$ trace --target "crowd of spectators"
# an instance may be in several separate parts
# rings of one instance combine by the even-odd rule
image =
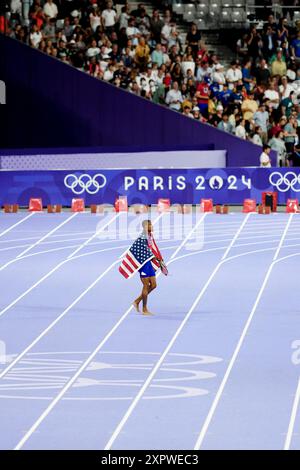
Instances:
[[[263,147],[265,155],[269,153],[269,148],[276,150],[278,155],[278,165],[300,165],[299,135],[300,129],[300,24],[290,25],[286,18],[275,19],[271,13],[260,30],[254,25],[240,37],[236,45],[236,52],[232,54],[231,64],[225,69],[214,52],[208,51],[196,25],[192,24],[184,40],[178,29],[178,21],[170,8],[166,7],[162,15],[156,8],[150,16],[142,3],[133,9],[129,3],[125,3],[118,12],[111,0],[45,0],[30,0],[26,2],[19,0],[11,0],[10,11],[5,28],[7,34],[49,55],[59,59],[95,77],[159,104],[168,106],[192,119],[207,123]]]

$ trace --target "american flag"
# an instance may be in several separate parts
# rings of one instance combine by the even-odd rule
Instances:
[[[143,232],[132,245],[126,253],[123,259],[119,268],[119,271],[126,279],[130,277],[144,265],[148,261],[153,259],[154,255],[151,249],[148,245],[148,238]],[[155,260],[153,263],[156,270],[159,265]]]

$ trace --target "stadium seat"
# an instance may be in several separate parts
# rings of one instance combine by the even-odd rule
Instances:
[[[209,19],[211,24],[213,24],[217,25],[218,21],[219,23],[220,14],[219,10],[213,11],[215,10],[210,10],[209,13]]]
[[[245,9],[246,4],[245,0],[232,0],[231,4],[235,6],[233,7],[243,8]]]
[[[211,2],[211,0],[199,0],[199,4],[198,2],[196,9],[197,7],[197,9],[204,5],[208,7],[210,6]],[[217,0],[219,1],[221,0]]]
[[[184,4],[180,3],[175,3],[172,8],[173,8],[174,13],[178,14],[179,15],[183,15],[184,13]]]
[[[207,14],[210,8],[210,2],[207,0],[201,0],[199,4],[197,5],[196,12],[198,13],[202,11],[205,11]]]
[[[220,0],[219,1],[217,0],[212,0],[212,2],[210,6],[210,11],[216,13],[218,13],[220,9]]]
[[[223,23],[227,23],[227,24],[232,21],[232,10],[229,8],[223,8],[221,12],[221,22]]]
[[[193,12],[194,13],[196,9],[195,6],[195,4],[194,3],[190,3],[185,5],[184,6],[184,11],[185,13],[189,12]]]
[[[294,11],[294,20],[295,22],[299,20],[300,18],[300,11]]]
[[[245,22],[246,18],[245,11],[241,8],[235,8],[232,10],[232,14],[231,14],[233,22],[237,23],[241,23]]]
[[[184,13],[183,17],[185,21],[189,22],[193,22],[195,18],[196,14],[195,11],[188,11]]]
[[[208,9],[205,5],[204,8],[201,10],[197,10],[196,17],[196,18],[204,20],[203,19],[207,16],[208,12]]]
[[[194,21],[197,26],[198,29],[200,30],[207,29],[207,24],[203,18],[199,18]]]

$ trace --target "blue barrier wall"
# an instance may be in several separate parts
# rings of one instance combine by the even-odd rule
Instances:
[[[290,198],[298,198],[300,189],[300,169],[296,168],[292,171],[288,168],[275,169],[269,168],[227,168],[225,169],[170,169],[148,170],[144,169],[136,170],[96,170],[71,171],[58,170],[50,171],[6,171],[0,172],[0,205],[17,203],[23,206],[28,206],[30,197],[42,198],[44,205],[50,204],[62,204],[69,207],[73,198],[83,198],[87,205],[105,203],[113,204],[119,195],[126,196],[130,205],[135,203],[152,204],[157,204],[158,198],[169,198],[172,204],[177,203],[188,203],[199,204],[202,198],[212,198],[215,204],[243,204],[244,198],[252,198],[261,203],[262,191],[276,191],[278,195],[278,203],[283,204]]]
[[[196,122],[177,113],[101,81],[95,79],[61,62],[10,38],[0,35],[0,79],[6,81],[6,105],[0,107],[1,125],[1,148],[42,147],[121,146],[194,145],[213,145],[216,150],[228,149],[228,166],[257,166],[261,149],[249,142],[243,142],[235,137],[217,130],[210,126]]]

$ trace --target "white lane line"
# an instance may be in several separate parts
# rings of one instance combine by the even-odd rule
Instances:
[[[79,238],[67,238],[63,240],[53,240],[41,243],[41,245],[61,244],[76,241],[87,240],[87,238],[81,238],[83,237]],[[90,246],[97,245],[111,244],[116,242],[117,241],[127,241],[127,238],[122,238],[118,237],[120,238],[117,240],[112,239],[99,241],[92,243],[89,244]],[[9,246],[4,248],[0,248],[0,252],[15,249],[13,250],[20,248],[26,248],[31,245],[29,244],[24,244],[20,245],[16,244],[18,245]],[[166,240],[160,240],[160,243],[165,243],[169,241],[165,239]],[[21,239],[17,240],[11,240],[8,242],[13,242],[11,241],[17,242],[21,241]],[[29,239],[31,240],[37,240],[37,237],[33,238]],[[62,235],[54,235],[52,238],[57,237]],[[108,230],[107,237],[108,235],[109,237],[110,233]],[[118,235],[120,235],[120,232],[118,232]],[[73,245],[75,246],[73,247],[77,246],[79,245]],[[23,241],[26,239],[22,239]],[[78,214],[80,213],[75,213]]]
[[[76,250],[67,258],[73,257],[71,258],[75,257],[75,254],[87,245],[91,241],[97,236],[100,234],[98,233],[97,233],[93,235],[88,239]],[[154,225],[162,217],[163,213],[161,213],[155,220],[153,223]],[[120,237],[120,234],[127,234],[127,232],[123,231],[125,232],[119,232],[118,234]],[[144,218],[143,215],[141,215],[137,217],[139,218],[137,219],[142,219]],[[111,240],[111,242],[115,243],[115,240]],[[164,233],[163,229],[162,231],[162,235]],[[168,232],[166,228],[167,234]],[[124,254],[120,255],[123,256],[123,255]],[[102,231],[101,229],[100,232]],[[123,240],[118,240],[121,241]],[[127,251],[126,249],[125,252]]]
[[[0,272],[9,266],[20,260],[22,256],[23,256],[27,253],[32,249],[38,245],[44,240],[48,238],[53,233],[54,233],[67,223],[78,214],[76,213],[69,217],[52,230],[44,235],[33,244],[28,247],[19,254],[13,259],[9,261],[0,267]]]
[[[34,212],[31,213],[25,217],[2,232],[0,233],[0,237],[4,236],[4,235],[12,230],[16,227],[18,226],[34,215]]]
[[[240,227],[233,238],[224,254],[223,255],[221,259],[222,260],[224,260],[227,256],[229,252],[233,246],[240,234],[248,220],[249,217],[251,213],[248,213],[244,220],[243,221]]]
[[[281,238],[277,249],[274,255],[273,260],[267,272],[247,321],[241,335],[230,361],[222,381],[214,399],[210,409],[195,444],[194,450],[199,450],[201,447],[209,427],[226,385],[229,377],[244,341],[245,338],[257,309],[258,305],[263,294],[271,273],[274,266],[285,237],[291,222],[293,214],[290,214],[289,218]]]
[[[293,214],[290,214],[288,221],[288,222],[283,233],[276,251],[273,258],[273,263],[278,257],[279,253],[281,249],[285,238],[290,225],[292,220]]]
[[[276,237],[274,238],[280,238],[281,234],[282,233],[277,233],[273,231],[269,235],[268,233],[267,235],[265,230],[264,235],[260,235],[256,233],[258,232],[253,232],[253,234],[244,233],[242,240],[254,239],[253,238],[255,235],[257,239],[263,239]],[[228,238],[232,239],[232,237],[235,232],[235,231],[230,232],[232,233],[224,232],[219,233],[219,235],[207,236],[205,237],[209,240],[211,239],[213,240],[217,240],[221,238]]]
[[[67,259],[69,259],[75,256],[77,252],[78,252],[88,244],[100,234],[103,230],[104,229],[100,229],[96,232],[90,237],[88,239],[69,255]],[[118,213],[113,219],[112,221],[113,221],[122,213]]]
[[[299,377],[297,389],[295,395],[292,410],[290,419],[288,429],[284,446],[284,450],[290,450],[295,424],[297,415],[297,413],[300,401],[300,379]]]
[[[32,291],[38,286],[45,280],[48,278],[62,266],[71,260],[72,258],[68,257],[68,258],[62,261],[49,271],[36,282],[21,294],[8,305],[0,311],[0,317],[3,315],[23,298]],[[97,234],[104,230],[112,223],[113,223],[116,218],[118,218],[121,213],[118,213],[117,215],[112,218],[109,222],[104,225],[96,232]],[[78,248],[76,248],[77,249],[73,251],[72,255],[78,252]],[[79,248],[81,248],[86,245],[81,245]]]
[[[171,260],[175,258],[175,257],[178,253],[183,247],[186,243],[188,239],[189,240],[194,232],[196,231],[199,226],[200,226],[207,214],[205,213],[197,222],[191,229],[187,236],[184,238],[182,242],[171,256],[170,259]]]
[[[2,379],[34,346],[61,320],[90,290],[111,270],[114,266],[120,262],[120,257],[115,261],[103,272],[70,304],[50,325],[45,329],[10,363],[0,374],[0,379]],[[153,225],[154,225],[158,222],[163,215],[162,213],[154,220]],[[128,250],[128,246],[126,250],[124,253]],[[79,259],[79,256],[75,257]],[[75,249],[74,253],[77,251]]]
[[[63,234],[52,235],[54,236],[52,237],[58,239],[56,240],[47,241],[47,243],[62,243],[65,241],[76,240],[85,240],[89,237],[81,237],[77,236],[76,238],[67,238],[67,236],[65,233]],[[40,237],[37,236],[33,237],[19,238],[15,239],[3,240],[0,243],[2,245],[10,243],[23,242],[29,242],[33,240],[36,240]],[[74,236],[76,235],[74,232],[73,234],[69,234],[68,237]],[[65,240],[64,239],[60,240],[57,238],[62,238],[65,237]],[[30,243],[27,243],[26,246],[30,246]],[[14,245],[14,247],[18,247],[20,245]],[[79,215],[81,213],[75,213]]]
[[[142,386],[126,412],[114,431],[106,445],[104,450],[110,450],[112,446],[130,417],[139,402],[150,384],[155,375],[158,371],[162,364],[190,317],[215,276],[220,266],[225,262],[224,254],[221,261],[218,264],[203,287],[178,328],[149,375]],[[250,213],[248,213],[226,250],[225,252],[226,256],[235,241],[248,220]]]
[[[75,232],[67,232],[53,235],[53,238],[61,238],[65,237],[65,240],[49,241],[46,243],[60,243],[78,240],[87,240],[88,236],[95,232],[92,231],[80,232],[73,231]],[[33,240],[37,240],[38,237],[29,237],[25,238],[19,238],[8,240],[0,240],[0,244],[18,242],[23,242]],[[238,225],[237,221],[234,226],[229,230],[222,230],[222,234],[225,235],[225,234],[232,235]],[[219,230],[214,229],[207,227],[206,230],[206,238],[210,237],[210,233],[219,233]],[[29,245],[15,245],[15,246],[6,248],[4,249],[21,248],[25,247]],[[111,243],[111,240],[106,240],[99,243]],[[250,235],[256,232],[256,228],[253,233],[249,231],[244,232]],[[275,224],[273,222],[271,227],[276,228]],[[264,227],[269,227],[271,224],[265,224]],[[68,238],[66,237],[77,236],[77,238]],[[291,229],[290,232],[291,233],[295,230],[299,229]],[[81,235],[86,235],[86,237],[78,237]],[[120,235],[123,232],[119,232]],[[27,232],[28,230],[23,231]],[[32,233],[31,231],[28,232]],[[159,241],[162,242],[163,240]],[[222,226],[223,229],[223,223]]]
[[[52,330],[57,323],[86,295],[114,266],[120,262],[117,260],[112,263],[99,277],[94,281],[64,310],[47,328],[43,330],[41,334],[34,339],[11,363],[0,373],[0,380],[21,360],[40,340]]]
[[[75,241],[87,240],[88,237],[65,238],[71,236],[83,234],[89,235],[95,232],[90,231],[86,232],[76,232],[60,234],[56,234],[51,237],[54,238],[59,238],[66,237],[62,240],[47,240],[47,242],[41,244],[57,244],[66,242]],[[231,231],[227,231],[223,230],[223,223],[222,226],[222,233],[220,233],[220,229],[211,231],[211,229],[206,228],[206,240],[213,237],[209,233],[215,233],[214,240],[206,243],[214,243],[220,241],[218,237],[222,237],[225,235],[232,236],[235,232],[235,228],[239,225],[236,222],[234,227],[232,227]],[[39,237],[31,237],[27,238],[22,238],[7,240],[0,241],[1,245],[15,242],[23,242],[33,240],[37,240]],[[27,244],[23,245],[16,245],[5,248],[1,248],[0,251],[3,251],[11,249],[24,248],[30,245]],[[112,243],[112,240],[104,240],[97,242],[97,244]],[[185,231],[192,228],[192,224],[186,225],[186,222],[184,226]],[[127,231],[118,232],[119,236],[123,234],[127,235]],[[274,232],[274,226],[272,223],[272,236],[276,235]],[[248,230],[243,233],[250,235],[252,233]],[[231,236],[230,238],[221,240],[224,241],[231,240]],[[161,244],[167,240],[160,240]],[[267,228],[271,227],[269,223],[266,227]],[[280,238],[280,234],[276,237],[276,238]],[[269,243],[267,241],[261,243]],[[257,232],[253,232],[252,235],[256,233]],[[252,239],[254,237],[247,237]],[[291,234],[292,230],[291,228],[290,232]],[[165,232],[162,230],[162,234]],[[168,229],[165,230],[168,232]]]
[[[45,250],[31,254],[27,255],[23,258],[31,257],[35,256],[49,253],[77,247],[77,245],[71,245],[67,246]],[[117,249],[123,246],[128,246],[128,242],[127,245],[121,245],[103,249],[96,250],[81,254],[74,257],[71,259],[79,259],[77,258],[88,256],[106,251],[112,251]],[[175,260],[179,259],[196,254],[212,251],[222,250],[227,248],[227,246],[220,246],[205,250],[198,250],[191,253],[180,256]],[[257,250],[252,251],[236,255],[236,257],[243,256],[246,254],[248,254],[273,250],[275,251],[276,247],[274,246],[273,248],[269,248]],[[240,244],[235,244],[235,248],[247,246],[256,245],[257,247],[257,241],[252,243]],[[285,245],[284,248],[295,247],[300,246],[298,243],[294,245]],[[90,243],[90,247],[99,245],[103,245],[103,243]],[[169,242],[169,240],[160,240],[160,243],[165,243]],[[270,244],[271,242],[269,241],[267,242],[259,242],[259,244]],[[232,239],[225,239],[227,240],[222,240],[222,242],[228,242]],[[205,242],[206,245],[212,244],[212,242]],[[271,243],[276,244],[275,240]],[[163,249],[167,249],[165,246]],[[176,241],[174,239],[174,244]]]
[[[72,377],[36,421],[26,433],[22,439],[19,442],[15,448],[15,450],[20,450],[31,436],[45,419],[56,405],[63,397],[67,391],[71,388],[74,383],[81,374],[91,362],[97,354],[110,338],[122,323],[127,317],[134,306],[130,306],[114,326],[106,335],[101,341],[95,349]],[[195,225],[194,227],[184,239],[185,243],[187,242],[189,238],[206,216],[206,214],[204,214]],[[184,246],[184,242],[180,244],[180,249]],[[178,253],[178,247],[175,251],[175,253]],[[96,285],[97,280],[92,284]]]

